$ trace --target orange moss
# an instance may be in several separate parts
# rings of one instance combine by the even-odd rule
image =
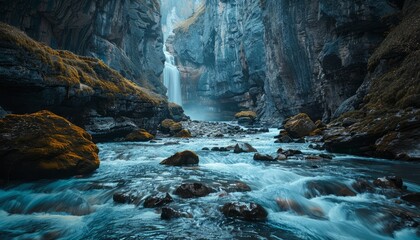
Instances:
[[[142,102],[149,102],[154,104],[158,104],[165,101],[161,96],[152,93],[146,89],[139,86],[133,82],[124,78],[117,72],[106,65],[103,61],[89,57],[78,56],[69,51],[55,50],[41,43],[35,41],[30,38],[24,33],[15,28],[4,23],[0,23],[0,40],[6,41],[13,45],[26,51],[45,65],[42,69],[45,83],[51,85],[58,85],[72,87],[82,84],[89,86],[93,89],[98,90],[101,94],[117,96],[120,95],[133,95],[138,97]]]
[[[235,114],[235,118],[239,118],[246,117],[253,119],[254,119],[258,116],[257,115],[254,111],[242,111],[240,112],[239,112]]]

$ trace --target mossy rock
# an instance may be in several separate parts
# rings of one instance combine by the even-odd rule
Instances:
[[[289,134],[292,138],[300,138],[306,136],[308,136],[316,127],[314,123],[307,114],[303,113],[301,113],[288,119],[285,125],[284,126],[285,129]]]
[[[187,129],[183,129],[174,135],[176,136],[174,137],[183,138],[191,138],[192,136],[189,130]]]
[[[128,141],[135,141],[144,142],[149,141],[155,138],[154,137],[154,136],[145,130],[143,129],[139,129],[127,135],[125,139]]]
[[[198,155],[194,152],[192,151],[186,150],[182,152],[178,152],[170,157],[162,161],[160,164],[174,166],[194,165],[199,163],[199,159]]]
[[[87,174],[93,171],[99,167],[98,148],[92,141],[91,137],[86,131],[63,118],[48,111],[42,111],[32,114],[20,115],[10,114],[0,120],[0,178],[7,180],[22,179],[62,178],[77,175]]]
[[[160,125],[159,130],[164,133],[170,133],[171,130],[170,129],[172,125],[176,123],[174,120],[170,119],[166,119],[162,121]]]
[[[235,117],[236,119],[245,118],[249,118],[253,120],[256,119],[257,116],[256,112],[252,111],[242,111],[237,113],[236,112]]]
[[[177,133],[181,131],[183,128],[182,124],[178,122],[177,122],[173,124],[172,124],[169,129],[170,129],[170,132],[172,135]]]

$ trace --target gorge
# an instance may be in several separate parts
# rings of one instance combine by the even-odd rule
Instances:
[[[420,238],[420,164],[420,2],[415,0],[362,0],[358,1],[302,0],[81,0],[0,0],[0,239],[416,239]]]

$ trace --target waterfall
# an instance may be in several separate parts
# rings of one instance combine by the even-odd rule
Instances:
[[[168,91],[167,90],[167,95],[170,102],[173,102],[179,105],[182,105],[181,90],[180,79],[180,75],[179,71],[175,65],[174,58],[169,52],[165,51],[164,50],[165,57],[166,59],[164,69],[164,84]]]

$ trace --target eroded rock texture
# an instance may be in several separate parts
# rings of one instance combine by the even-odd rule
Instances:
[[[141,86],[149,88],[159,93],[165,93],[165,89],[160,80],[164,65],[163,43],[160,19],[160,4],[158,0],[132,0],[128,1],[110,0],[85,0],[79,1],[75,0],[63,1],[48,0],[44,1],[36,0],[18,0],[14,1],[0,0],[0,20],[20,28],[35,40],[40,41],[54,48],[68,50],[81,55],[99,58],[126,78],[134,81]]]
[[[256,109],[262,119],[273,122],[300,112],[306,112],[315,120],[320,119],[329,120],[342,102],[353,95],[362,83],[367,73],[367,62],[376,47],[382,42],[384,35],[393,19],[389,16],[397,12],[399,7],[385,0],[367,1],[335,1],[319,0],[315,1],[303,0],[294,1],[282,0],[266,0],[262,1],[250,0],[232,0],[226,1],[208,0],[204,9],[177,29],[173,47],[181,70],[184,99],[199,102],[203,105],[216,106],[225,110]]]

